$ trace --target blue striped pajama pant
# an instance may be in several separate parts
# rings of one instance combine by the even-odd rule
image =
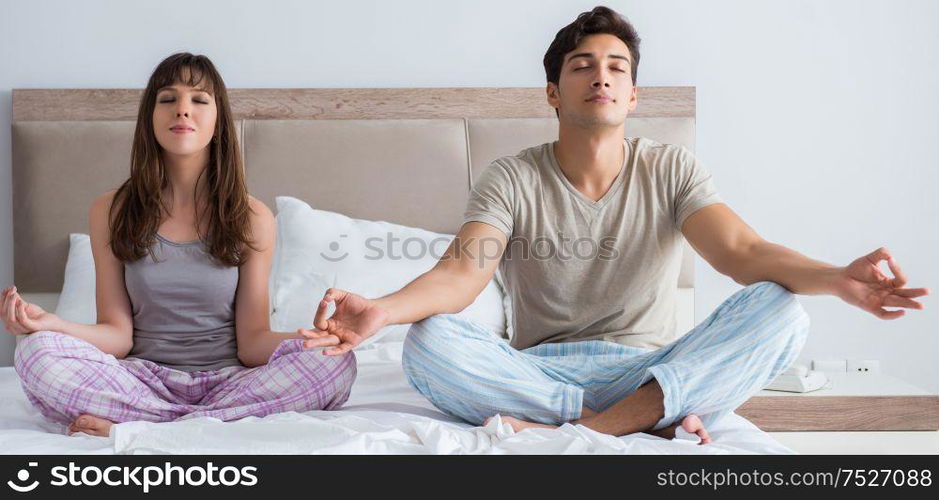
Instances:
[[[661,429],[679,421],[688,414],[698,414],[706,426],[738,407],[792,364],[804,344],[809,330],[809,318],[793,294],[774,282],[758,282],[740,290],[719,306],[708,318],[673,343],[655,350],[632,347],[606,341],[586,341],[542,344],[518,351],[488,330],[456,315],[435,315],[412,325],[404,345],[403,368],[411,384],[441,410],[477,425],[487,418],[499,414],[536,422],[558,424],[578,419],[584,406],[595,411],[603,411],[655,377],[664,393],[664,416],[653,429]]]

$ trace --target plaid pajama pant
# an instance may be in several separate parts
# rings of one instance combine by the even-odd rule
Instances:
[[[481,326],[454,315],[436,315],[414,324],[406,337],[402,365],[411,384],[441,410],[477,425],[495,413],[547,424],[559,424],[580,418],[583,406],[598,412],[609,407],[655,377],[664,394],[665,415],[654,428],[665,428],[691,413],[699,415],[706,426],[738,407],[787,368],[799,354],[809,332],[809,318],[791,292],[774,282],[759,282],[742,289],[719,306],[706,320],[674,342],[654,351],[605,341],[587,341],[543,344],[519,351]]]
[[[14,365],[28,399],[47,418],[58,423],[70,423],[83,413],[120,423],[135,420],[162,422],[206,416],[228,421],[251,416],[259,417],[280,412],[337,409],[347,400],[356,374],[356,361],[351,352],[341,356],[324,356],[318,351],[302,350],[302,340],[288,339],[281,342],[266,365],[252,368],[234,366],[208,371],[187,372],[168,368],[143,359],[117,359],[83,340],[59,332],[39,331],[26,336],[16,349]]]

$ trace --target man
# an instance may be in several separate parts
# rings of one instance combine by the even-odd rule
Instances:
[[[461,230],[438,265],[397,292],[374,301],[337,289],[328,290],[318,309],[307,347],[326,346],[325,355],[343,354],[387,324],[414,323],[405,342],[403,365],[411,384],[441,409],[478,425],[498,413],[516,429],[573,422],[616,436],[645,430],[672,439],[677,424],[708,442],[707,426],[748,399],[789,366],[804,345],[810,321],[792,294],[832,294],[885,320],[900,317],[904,312],[883,307],[922,309],[916,299],[929,290],[904,288],[907,279],[884,247],[841,268],[817,261],[762,239],[720,199],[709,176],[686,149],[641,138],[624,138],[626,117],[636,106],[639,38],[631,24],[609,8],[597,7],[558,32],[544,59],[548,103],[557,110],[560,139],[493,162],[474,184]],[[676,340],[672,330],[676,287],[683,237],[712,267],[747,287],[730,297],[697,327]],[[514,336],[509,344],[483,328],[451,314],[469,306],[491,278],[500,264],[514,305]],[[886,259],[894,277],[884,277],[877,264]],[[325,318],[328,302],[337,304],[333,316]]]

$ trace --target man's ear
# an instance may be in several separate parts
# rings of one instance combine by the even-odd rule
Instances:
[[[628,111],[632,112],[636,109],[638,102],[638,87],[633,86],[631,94],[628,103]]]
[[[548,82],[546,88],[546,96],[548,104],[552,107],[558,110],[560,106],[560,101],[559,90],[558,85],[552,82]]]

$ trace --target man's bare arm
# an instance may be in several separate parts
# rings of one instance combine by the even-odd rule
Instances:
[[[434,268],[420,276],[397,292],[376,300],[376,304],[389,312],[388,324],[400,324],[411,323],[435,314],[459,312],[471,304],[490,281],[501,259],[507,240],[505,234],[491,225],[471,221],[463,226]]]
[[[764,240],[731,209],[725,204],[720,203],[707,206],[695,212],[685,220],[681,230],[694,249],[716,270],[744,286],[761,281],[772,281],[784,286],[794,293],[811,295],[831,293],[831,285],[840,268],[830,264],[811,259],[789,248]]]
[[[842,267],[811,259],[793,250],[763,239],[725,204],[713,204],[698,210],[685,220],[681,231],[698,253],[719,272],[730,277],[740,284],[747,285],[761,281],[775,282],[798,294],[828,294],[837,296],[849,303],[885,319],[893,319],[903,315],[903,311],[887,311],[884,307],[922,309],[922,303],[912,299],[929,294],[929,290],[924,288],[904,288],[908,280],[887,249],[880,248]],[[894,278],[889,278],[882,273],[878,265],[883,260],[887,261]]]
[[[371,300],[343,290],[329,288],[317,308],[313,330],[299,330],[300,334],[307,337],[306,347],[331,347],[323,352],[329,356],[347,352],[385,325],[412,323],[436,314],[459,312],[471,304],[491,279],[502,257],[507,241],[506,235],[494,227],[484,223],[470,222],[462,227],[445,253],[434,267],[396,292],[381,298]],[[326,317],[327,306],[331,301],[337,305],[332,317]]]

